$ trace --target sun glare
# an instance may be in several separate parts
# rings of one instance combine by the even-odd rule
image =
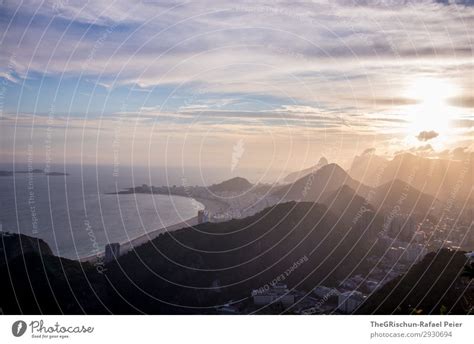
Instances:
[[[408,88],[406,92],[406,97],[413,99],[417,102],[408,108],[407,116],[410,123],[409,129],[415,133],[424,130],[434,130],[440,133],[444,132],[449,129],[450,121],[453,115],[454,108],[448,104],[448,99],[455,96],[457,92],[455,86],[451,83],[441,79],[429,78],[415,80]]]

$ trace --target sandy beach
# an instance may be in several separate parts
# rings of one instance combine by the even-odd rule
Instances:
[[[194,226],[198,224],[198,220],[197,215],[193,217],[169,226],[156,229],[129,240],[120,243],[120,255],[126,254],[135,248],[144,244],[158,237],[160,234]],[[197,202],[203,205],[205,210],[207,210],[212,213],[215,213],[223,211],[228,208],[227,204],[221,201],[199,198],[192,198]],[[80,261],[85,262],[92,262],[103,258],[105,252],[104,250],[96,254],[81,258]]]

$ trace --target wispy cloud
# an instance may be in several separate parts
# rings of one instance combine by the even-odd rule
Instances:
[[[462,92],[449,101],[465,116],[472,107],[472,46],[474,8],[471,1],[352,0],[299,2],[277,1],[224,1],[210,0],[195,2],[161,1],[101,1],[85,2],[46,0],[41,2],[26,0],[19,2],[8,0],[3,3],[0,25],[3,33],[0,39],[0,77],[7,83],[3,113],[32,114],[48,113],[52,104],[66,117],[82,116],[89,121],[124,118],[155,125],[166,124],[161,130],[177,132],[192,125],[195,134],[205,134],[210,124],[216,133],[251,132],[267,128],[282,135],[288,127],[297,128],[314,141],[315,132],[364,138],[377,133],[385,140],[388,134],[402,136],[409,120],[402,110],[421,101],[401,92],[414,78],[440,76],[462,86]],[[455,124],[470,119],[460,116],[452,119]],[[465,130],[470,124],[463,122]]]

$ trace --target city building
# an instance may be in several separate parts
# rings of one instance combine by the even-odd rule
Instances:
[[[403,258],[405,259],[403,260],[410,263],[414,263],[420,260],[426,255],[428,251],[424,245],[420,244],[411,244],[406,247]]]
[[[465,255],[468,259],[470,264],[474,263],[474,251],[470,252],[465,254]]]
[[[349,278],[340,283],[340,288],[344,290],[354,290],[358,288],[359,284],[354,278]]]
[[[314,288],[313,292],[317,297],[322,298],[326,298],[333,295],[338,295],[339,293],[336,289],[323,286],[316,286],[318,287]]]
[[[379,281],[371,279],[365,282],[365,287],[369,292],[373,292],[374,291],[378,288],[380,287],[380,285]]]
[[[461,229],[463,233],[466,233],[465,244],[467,246],[471,248],[471,249],[474,248],[474,231],[470,231],[469,229],[470,228],[466,226]]]
[[[104,260],[106,264],[107,263],[111,262],[120,256],[120,244],[118,243],[110,243],[105,246],[105,256]]]
[[[252,298],[255,305],[260,306],[266,305],[274,303],[281,303],[284,307],[288,307],[294,303],[294,295],[290,292],[285,284],[281,284],[277,283],[266,291],[254,290],[252,292]]]
[[[391,262],[395,262],[399,260],[401,255],[404,252],[398,247],[390,247],[386,252],[386,256],[389,261]]]
[[[208,211],[204,210],[199,210],[198,213],[198,224],[200,224],[204,223],[209,222],[209,215]]]
[[[421,231],[417,231],[414,233],[413,240],[413,241],[417,243],[421,243],[425,242],[426,238],[426,236],[425,232]]]
[[[416,222],[413,216],[407,216],[400,214],[390,219],[386,218],[385,220],[390,222],[388,230],[389,237],[410,241],[413,236],[417,230]]]
[[[338,298],[338,310],[345,313],[351,313],[357,309],[362,303],[365,299],[365,297],[362,293],[355,291],[346,291],[348,292],[341,293]]]

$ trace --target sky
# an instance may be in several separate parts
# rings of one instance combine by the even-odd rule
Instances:
[[[473,150],[474,69],[473,62],[474,1],[347,0],[321,1],[212,1],[184,2],[148,0],[140,1],[20,1],[4,0],[0,12],[0,58],[1,162],[58,163],[222,168],[236,174],[249,170],[265,175],[272,171],[293,171],[316,164],[321,155],[348,168],[354,155],[373,147],[380,155],[392,155],[396,152],[409,151],[432,156],[459,148]]]

